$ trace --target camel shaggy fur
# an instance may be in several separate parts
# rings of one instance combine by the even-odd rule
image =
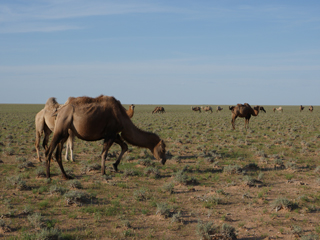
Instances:
[[[159,106],[155,107],[156,108],[152,111],[152,115],[154,113],[165,113],[165,111],[164,107]]]
[[[299,108],[300,110],[300,112],[304,110],[304,108],[301,104]]]
[[[275,109],[278,110],[276,111],[283,112],[283,108],[281,107]]]
[[[44,108],[39,112],[37,113],[35,118],[36,136],[35,146],[37,154],[37,159],[40,163],[41,161],[40,150],[40,146],[39,146],[42,134],[44,134],[43,144],[42,145],[44,149],[47,149],[50,134],[54,131],[55,123],[55,118],[54,114],[57,110],[63,106],[58,103],[54,97],[50,97],[47,101]],[[70,148],[70,161],[74,161],[73,151],[73,147],[74,137],[72,133],[73,132],[70,132],[69,137],[67,141],[67,145],[66,149],[65,160],[68,161],[68,151]],[[65,104],[67,104],[70,99],[69,98]]]
[[[256,116],[258,115],[260,110],[266,112],[264,108],[261,106],[256,106],[253,108],[247,103],[243,104],[237,104],[237,106],[233,106],[229,107],[229,111],[230,109],[232,113],[232,118],[231,123],[234,130],[235,128],[235,121],[237,117],[245,118],[245,128],[249,127],[249,121],[251,117],[252,116]]]
[[[105,162],[109,148],[115,143],[119,144],[121,148],[121,152],[115,163],[113,163],[114,170],[117,171],[117,167],[124,153],[128,150],[128,146],[124,141],[136,146],[147,148],[152,152],[155,158],[165,164],[166,160],[165,147],[164,141],[159,138],[159,136],[153,133],[144,131],[136,127],[132,122],[121,103],[113,97],[105,96],[102,95],[96,98],[82,97],[75,98],[68,104],[58,110],[53,137],[48,149],[46,151],[46,177],[50,178],[50,160],[55,149],[56,149],[55,155],[62,173],[62,177],[66,179],[70,178],[65,172],[62,164],[61,153],[63,144],[69,136],[68,129],[70,129],[75,136],[82,140],[89,141],[93,141],[104,140],[101,158],[101,173],[105,175]]]
[[[191,109],[194,111],[199,111],[200,114],[201,112],[201,108],[199,107],[192,107],[191,105]]]
[[[310,106],[309,109],[310,112],[313,112],[313,106]]]
[[[217,106],[216,112],[222,111],[224,109],[219,106]]]
[[[212,107],[211,106],[207,106],[206,107],[202,107],[200,108],[206,112],[209,111],[211,111],[212,114]]]

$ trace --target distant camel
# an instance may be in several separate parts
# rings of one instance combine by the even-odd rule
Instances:
[[[273,108],[273,112],[277,111],[276,110],[276,108]]]
[[[212,107],[211,106],[207,106],[206,107],[202,107],[200,108],[206,112],[209,111],[211,111],[212,114]]]
[[[222,111],[224,109],[219,106],[217,106],[216,112]]]
[[[236,105],[238,106],[229,106],[229,110],[231,110],[232,114],[232,119],[231,121],[233,129],[235,129],[235,121],[237,117],[245,118],[245,128],[249,127],[249,121],[251,117],[252,114],[252,116],[256,116],[258,115],[260,110],[266,112],[264,108],[261,106],[256,106],[253,108],[247,103],[243,104],[245,105],[239,104]]]
[[[201,108],[199,107],[192,107],[191,105],[191,109],[194,111],[199,111],[200,114],[201,112]]]
[[[126,110],[127,114],[129,117],[130,118],[132,118],[134,114],[134,111],[135,105],[132,104],[130,105],[128,110]]]
[[[71,179],[65,172],[62,163],[61,155],[63,143],[67,140],[69,134],[68,129],[72,131],[75,136],[82,140],[89,141],[93,141],[104,140],[101,158],[101,173],[105,175],[105,162],[109,148],[115,143],[119,144],[121,148],[121,152],[117,160],[113,165],[114,170],[118,171],[117,167],[124,153],[129,149],[125,141],[135,146],[147,148],[152,152],[155,158],[165,164],[166,160],[165,147],[165,143],[156,134],[141,130],[134,125],[128,116],[125,109],[120,102],[113,97],[110,97],[102,95],[96,98],[82,97],[75,98],[68,104],[58,110],[53,137],[48,149],[46,151],[46,176],[50,179],[50,162],[53,152],[57,148],[55,155],[64,179]]]
[[[165,113],[165,109],[163,107],[159,106],[155,107],[156,108],[152,111],[152,115],[154,113]]]
[[[281,107],[275,109],[278,110],[276,111],[283,112],[283,108]]]
[[[313,112],[313,106],[310,106],[309,109],[310,112]]]
[[[57,118],[53,115],[62,105],[59,104],[54,97],[50,97],[47,101],[44,108],[39,112],[37,113],[35,118],[36,136],[35,146],[37,154],[37,160],[41,163],[40,149],[39,145],[42,134],[44,133],[44,137],[42,145],[44,149],[47,149],[50,134],[54,131],[55,123],[55,118]],[[68,160],[68,149],[70,149],[70,157],[71,161],[74,161],[73,150],[73,145],[74,137],[72,133],[73,132],[69,132],[69,137],[67,141],[65,160]],[[69,98],[66,103],[64,104],[68,104]]]
[[[304,108],[301,104],[299,108],[300,110],[300,112],[304,110]]]

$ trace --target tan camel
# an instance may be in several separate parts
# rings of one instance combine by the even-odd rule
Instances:
[[[159,106],[155,107],[156,108],[152,111],[152,115],[154,113],[165,113],[165,111],[164,107]]]
[[[304,108],[301,104],[299,108],[300,110],[300,112],[304,110]]]
[[[201,112],[201,108],[199,107],[192,107],[191,105],[191,109],[194,111],[199,111],[200,114]]]
[[[252,116],[256,116],[258,115],[260,110],[266,112],[264,108],[261,106],[256,106],[253,108],[247,103],[243,104],[245,105],[239,104],[236,105],[238,106],[233,106],[229,107],[229,111],[230,109],[232,113],[232,119],[231,121],[233,129],[235,129],[235,121],[237,117],[245,118],[245,128],[249,127],[249,121],[251,117],[252,114]]]
[[[212,114],[212,107],[211,106],[207,106],[206,107],[202,107],[200,108],[206,112],[209,111],[211,111]]]
[[[64,170],[61,158],[61,154],[63,143],[68,139],[68,128],[72,131],[75,136],[82,140],[91,141],[104,140],[101,158],[101,168],[102,174],[105,174],[105,162],[108,151],[114,142],[120,145],[121,152],[117,160],[113,165],[115,171],[118,171],[117,167],[124,153],[128,150],[128,146],[123,140],[133,145],[141,147],[148,148],[153,154],[155,158],[165,164],[166,160],[165,147],[164,141],[160,139],[158,135],[141,130],[134,125],[128,116],[125,109],[120,102],[113,97],[110,97],[102,95],[96,98],[82,97],[75,98],[68,104],[58,110],[56,121],[55,129],[52,140],[46,152],[46,172],[47,178],[50,178],[50,162],[53,152],[57,148],[55,155],[62,173],[62,178],[69,179]]]
[[[50,134],[54,131],[55,123],[55,118],[54,114],[62,105],[59,104],[54,97],[50,97],[47,101],[44,108],[39,112],[37,113],[35,118],[36,136],[35,146],[37,154],[37,159],[40,163],[41,162],[40,149],[40,145],[39,147],[41,137],[44,132],[44,137],[42,145],[44,149],[47,149]],[[69,137],[67,141],[65,160],[68,161],[68,151],[70,148],[70,160],[74,162],[73,149],[74,136],[73,136],[72,132],[70,132]],[[70,99],[69,98],[65,104],[67,104]]]
[[[313,112],[313,106],[310,106],[309,109],[310,112]]]
[[[216,112],[222,111],[223,109],[223,107],[222,109],[219,105],[216,110]]]
[[[128,116],[130,117],[128,118],[132,118],[134,114],[134,111],[135,105],[132,104],[128,107],[130,108],[126,111]]]
[[[283,108],[281,107],[275,109],[278,110],[276,111],[283,112]]]

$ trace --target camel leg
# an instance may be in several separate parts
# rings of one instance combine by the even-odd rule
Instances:
[[[70,159],[72,162],[76,162],[74,160],[73,150],[74,146],[74,136],[71,130],[67,131],[69,132],[69,138],[67,140],[66,151],[65,156],[65,160],[67,161],[69,160],[68,155],[68,151],[70,148]]]
[[[56,150],[56,154],[55,152],[56,159],[62,173],[62,177],[67,180],[70,179],[72,179],[72,177],[68,176],[67,175],[64,170],[62,163],[62,152],[64,141],[65,143],[68,137],[66,137],[62,139],[58,144]]]
[[[121,152],[116,162],[114,164],[113,162],[113,166],[116,172],[117,170],[118,172],[118,168],[117,167],[120,162],[123,155],[128,149],[128,147],[126,143],[122,140],[119,134],[117,134],[117,136],[115,140],[115,143],[119,144],[121,148]]]
[[[231,124],[232,124],[233,129],[235,129],[235,121],[237,117],[236,116],[232,116]]]
[[[63,139],[67,137],[63,137],[63,134],[61,134],[55,133],[51,142],[49,146],[46,150],[45,152],[46,160],[46,177],[49,178],[50,178],[50,161],[52,157],[52,155],[57,146],[60,142]],[[60,167],[61,171],[62,171],[63,168],[61,163],[58,162],[58,163]],[[56,153],[56,158],[58,155],[56,151]],[[63,169],[63,173],[65,174],[64,171]],[[62,151],[62,148],[61,149]],[[61,160],[61,157],[60,158]],[[58,158],[57,160],[58,161]]]
[[[105,175],[105,162],[107,155],[108,151],[112,145],[115,140],[115,138],[108,138],[107,140],[106,138],[103,144],[103,148],[101,156],[101,174],[104,175]],[[116,171],[118,170],[116,169],[115,169]]]
[[[40,154],[40,146],[39,146],[40,144],[41,132],[37,130],[36,133],[36,137],[35,146],[37,154],[37,160],[40,162],[42,162]]]

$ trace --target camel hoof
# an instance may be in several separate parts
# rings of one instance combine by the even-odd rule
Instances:
[[[70,180],[75,179],[73,177],[66,175],[62,175],[62,178],[65,180]]]
[[[114,163],[112,164],[115,171],[118,172],[118,169],[116,164]]]

